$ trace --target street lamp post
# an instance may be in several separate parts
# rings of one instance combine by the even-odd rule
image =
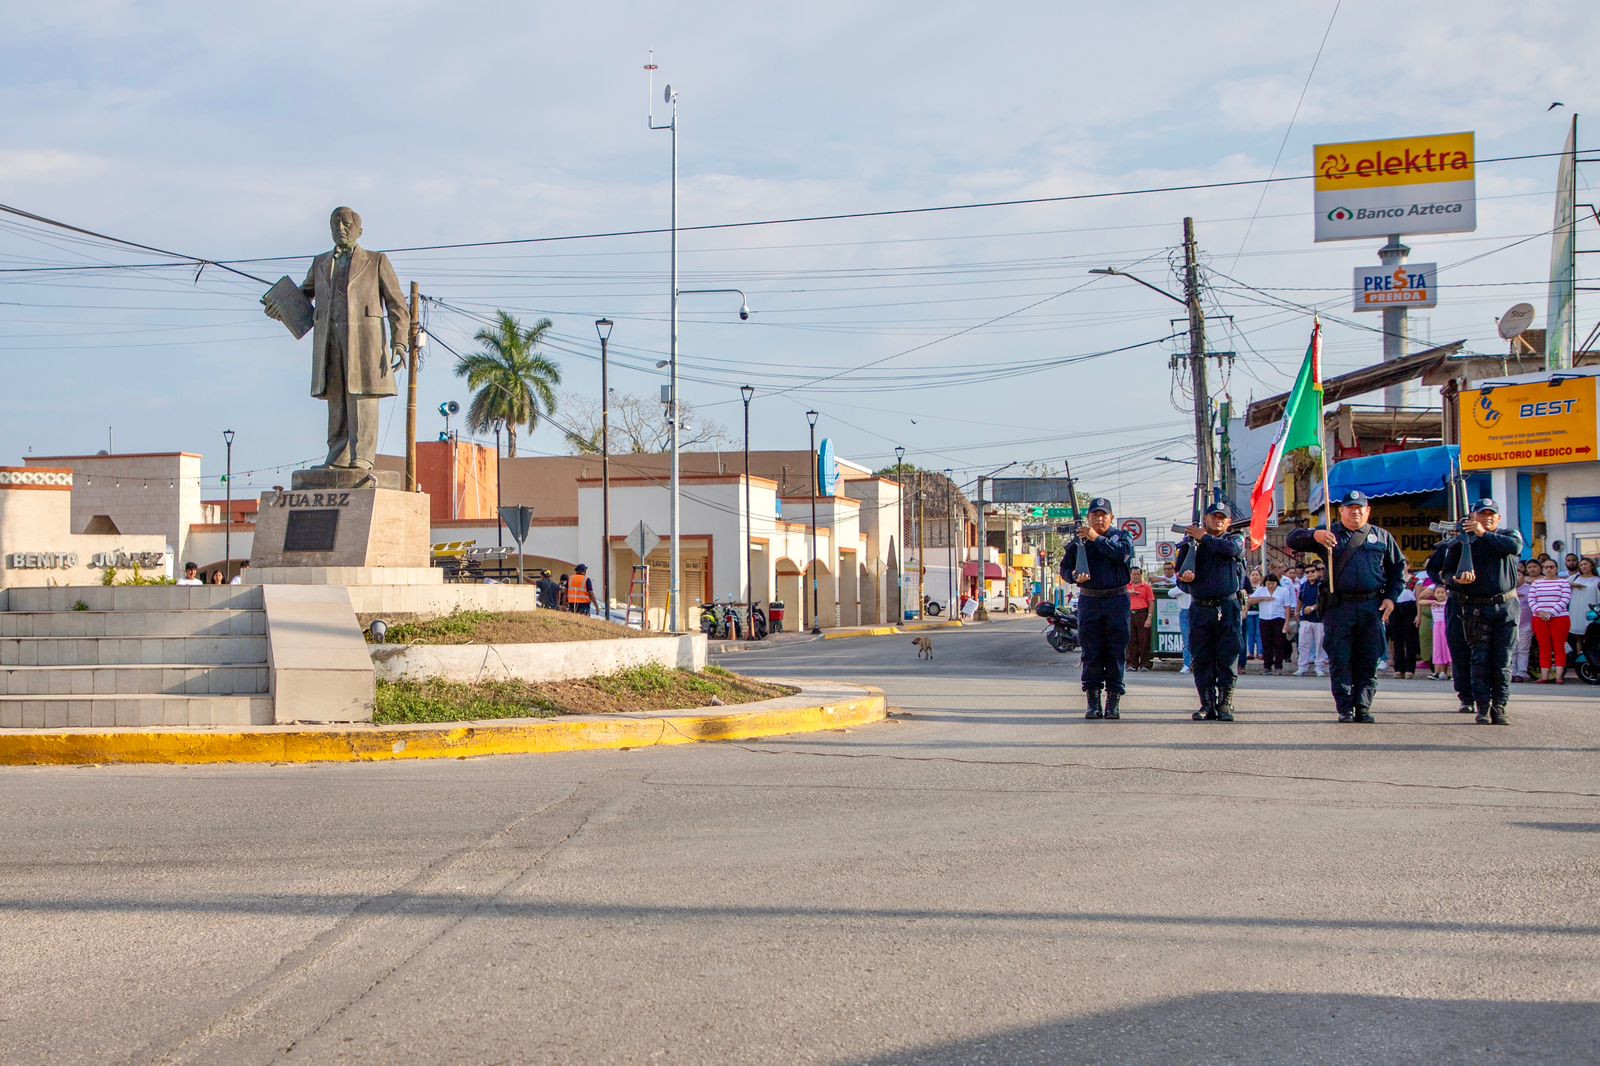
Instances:
[[[986,567],[987,563],[985,507],[984,498],[984,482],[1018,463],[1013,461],[985,475],[980,475],[977,486],[978,530],[977,559],[978,583],[977,608],[974,618],[979,621],[987,620],[988,616],[986,605]]]
[[[739,388],[743,404],[744,426],[743,456],[744,460],[744,518],[747,614],[746,619],[746,640],[754,637],[754,626],[752,522],[749,456],[750,406],[754,391],[753,386],[745,385]]]
[[[961,580],[957,573],[957,566],[954,540],[956,533],[956,510],[954,494],[953,468],[946,468],[945,473],[947,480],[946,495],[945,520],[947,541],[947,565],[949,573],[949,579],[947,583],[947,603],[959,609],[959,597],[958,593]],[[963,562],[965,553],[963,544]],[[952,617],[960,617],[958,613]]]
[[[611,589],[611,560],[609,510],[609,436],[608,342],[614,323],[607,318],[602,318],[594,322],[601,345],[601,379],[602,403],[601,407],[602,489],[602,589],[603,617],[610,621]]]
[[[231,494],[232,482],[231,453],[236,431],[227,428],[223,434],[225,442],[226,462],[226,469],[224,481],[226,489],[225,496],[225,511],[224,518],[225,528],[224,573],[231,581],[231,529],[232,523]]]
[[[666,123],[656,124],[653,117],[655,64],[652,51],[650,61],[644,66],[650,77],[648,129],[669,131],[671,136],[670,251],[670,274],[669,387],[668,391],[670,440],[669,569],[668,624],[675,630],[679,629],[681,552],[680,523],[681,484],[680,475],[680,428],[678,380],[679,305],[681,295],[688,293],[739,292],[743,301],[744,294],[735,289],[679,290],[678,232],[678,94],[669,83],[665,88],[662,100],[670,106],[670,118]],[[742,304],[740,314],[741,320],[749,320],[748,302]]]
[[[810,581],[812,596],[812,618],[811,633],[821,634],[820,617],[820,604],[817,573],[817,552],[818,457],[816,451],[815,428],[819,416],[816,410],[807,410],[806,415],[810,429],[810,462],[812,483],[811,490],[811,501],[812,519],[811,524]]]
[[[905,446],[895,446],[896,462],[897,508],[897,525],[893,543],[896,549],[896,576],[897,584],[896,607],[897,611],[895,622],[898,626],[905,618],[903,595],[905,583],[904,571],[905,565],[903,499]]]
[[[493,423],[493,429],[495,436],[496,465],[497,535],[497,547],[503,547],[504,519],[501,515],[503,504],[503,488],[501,480],[501,433],[506,423],[503,419],[496,419]]]

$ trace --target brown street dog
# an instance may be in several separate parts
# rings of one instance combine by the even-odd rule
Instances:
[[[918,659],[926,659],[931,660],[933,657],[933,640],[929,637],[917,637],[912,640],[913,645],[917,648],[917,655]]]

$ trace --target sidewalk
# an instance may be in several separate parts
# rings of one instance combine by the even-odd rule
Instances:
[[[628,749],[709,741],[745,739],[839,729],[878,722],[887,717],[886,698],[880,689],[843,683],[786,681],[801,690],[794,695],[756,703],[693,710],[385,726],[367,724],[262,726],[235,730],[118,728],[0,731],[0,765],[80,765],[122,763],[180,764],[357,762]]]

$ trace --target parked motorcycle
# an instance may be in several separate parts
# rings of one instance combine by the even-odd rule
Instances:
[[[1038,605],[1035,609],[1035,613],[1048,621],[1044,634],[1047,641],[1059,654],[1079,649],[1078,623],[1074,612],[1069,608],[1058,609],[1053,603],[1046,602]]]

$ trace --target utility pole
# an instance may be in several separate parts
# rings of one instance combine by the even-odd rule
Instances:
[[[417,460],[416,456],[418,375],[421,367],[420,332],[420,292],[418,283],[414,280],[410,285],[410,310],[408,376],[406,414],[405,488],[407,492],[417,492]]]
[[[1206,369],[1205,321],[1202,302],[1193,217],[1185,217],[1184,223],[1185,283],[1185,302],[1188,309],[1190,350],[1189,356],[1194,408],[1197,468],[1192,520],[1198,525],[1202,513],[1209,502],[1216,462],[1211,433],[1211,408]]]

